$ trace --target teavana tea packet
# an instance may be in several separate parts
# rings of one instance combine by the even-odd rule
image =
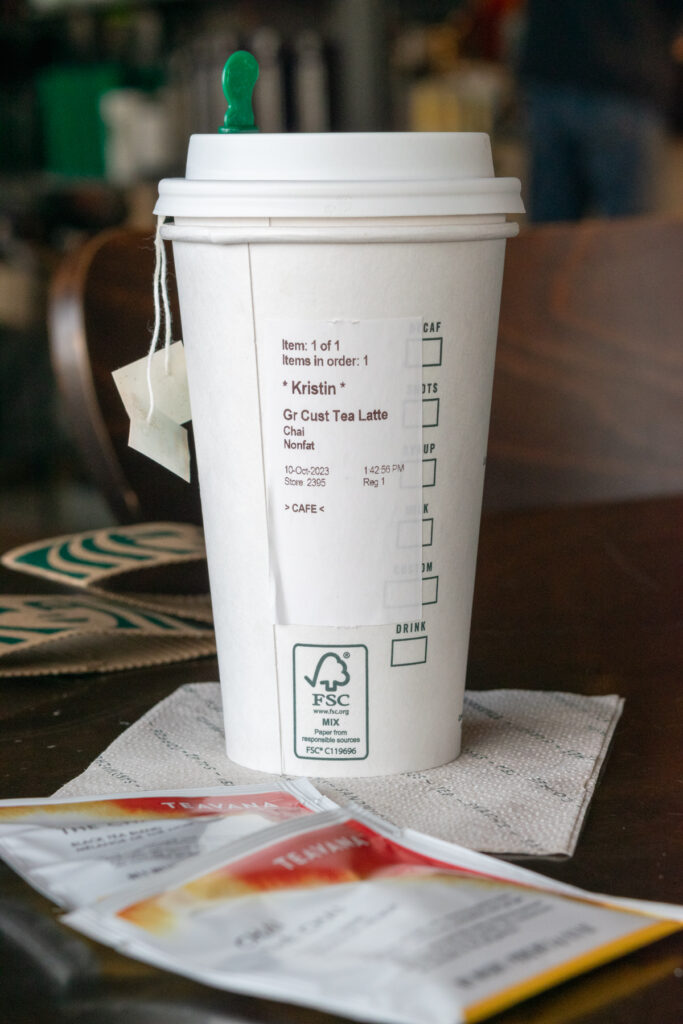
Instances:
[[[142,792],[117,796],[0,801],[0,856],[38,890],[65,908],[86,905],[134,881],[162,872],[182,860],[226,846],[235,840],[272,825],[335,805],[305,780],[294,781],[277,780],[261,785]]]
[[[597,896],[428,836],[379,824],[366,816],[337,810],[286,823],[171,870],[162,881],[151,879],[93,907],[66,915],[65,923],[134,957],[220,988],[282,1000],[381,1024],[449,1024],[483,1019],[508,1005],[683,927],[683,909]]]

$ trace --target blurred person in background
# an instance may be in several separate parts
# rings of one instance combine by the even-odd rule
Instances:
[[[584,215],[622,216],[646,213],[654,201],[674,83],[673,44],[683,16],[683,0],[528,0],[519,65],[520,82],[526,108],[530,159],[529,217],[533,221],[575,220]]]

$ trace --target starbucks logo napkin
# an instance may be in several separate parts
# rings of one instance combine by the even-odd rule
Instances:
[[[213,630],[206,624],[185,621],[159,612],[109,600],[85,593],[76,596],[56,595],[0,595],[0,677],[36,676],[114,671],[191,659],[216,653]]]
[[[2,554],[2,564],[8,568],[121,602],[174,615],[181,615],[208,623],[212,621],[203,533],[200,527],[188,523],[154,522],[105,528],[36,541]]]

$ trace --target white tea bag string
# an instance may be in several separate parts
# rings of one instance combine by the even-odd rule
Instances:
[[[155,263],[153,277],[154,325],[148,354],[114,371],[113,378],[130,419],[129,446],[187,481],[191,480],[188,432],[182,425],[191,419],[183,341],[172,342],[172,325],[167,283],[167,266],[166,253],[161,231],[165,218],[159,215],[155,235]],[[163,357],[157,346],[161,331],[162,317],[165,325],[165,348]]]
[[[158,216],[155,237],[155,263],[153,281],[154,312],[155,316],[154,327],[147,360],[147,383],[149,398],[149,408],[146,419],[150,423],[155,409],[155,400],[152,376],[152,359],[157,347],[161,328],[161,321],[163,316],[165,331],[165,356],[164,365],[166,375],[170,373],[170,351],[172,328],[170,306],[168,294],[167,269],[167,260],[164,242],[161,236],[161,226],[165,219],[163,216]]]
[[[172,329],[171,312],[168,292],[167,259],[165,244],[159,230],[160,239],[161,267],[160,283],[164,317],[165,333],[164,347],[165,351],[164,362],[165,374],[168,376],[170,372],[170,352]],[[164,218],[158,218],[163,222]]]

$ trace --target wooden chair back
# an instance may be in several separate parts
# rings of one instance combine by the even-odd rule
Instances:
[[[154,238],[150,232],[117,229],[97,235],[61,263],[52,283],[48,312],[51,358],[71,430],[86,467],[120,522],[163,520],[201,522],[198,485],[192,452],[192,481],[190,485],[128,446],[129,420],[112,379],[111,371],[145,355],[150,342],[153,317]],[[173,276],[172,252],[168,246],[169,284],[175,338],[180,337],[180,321]]]

